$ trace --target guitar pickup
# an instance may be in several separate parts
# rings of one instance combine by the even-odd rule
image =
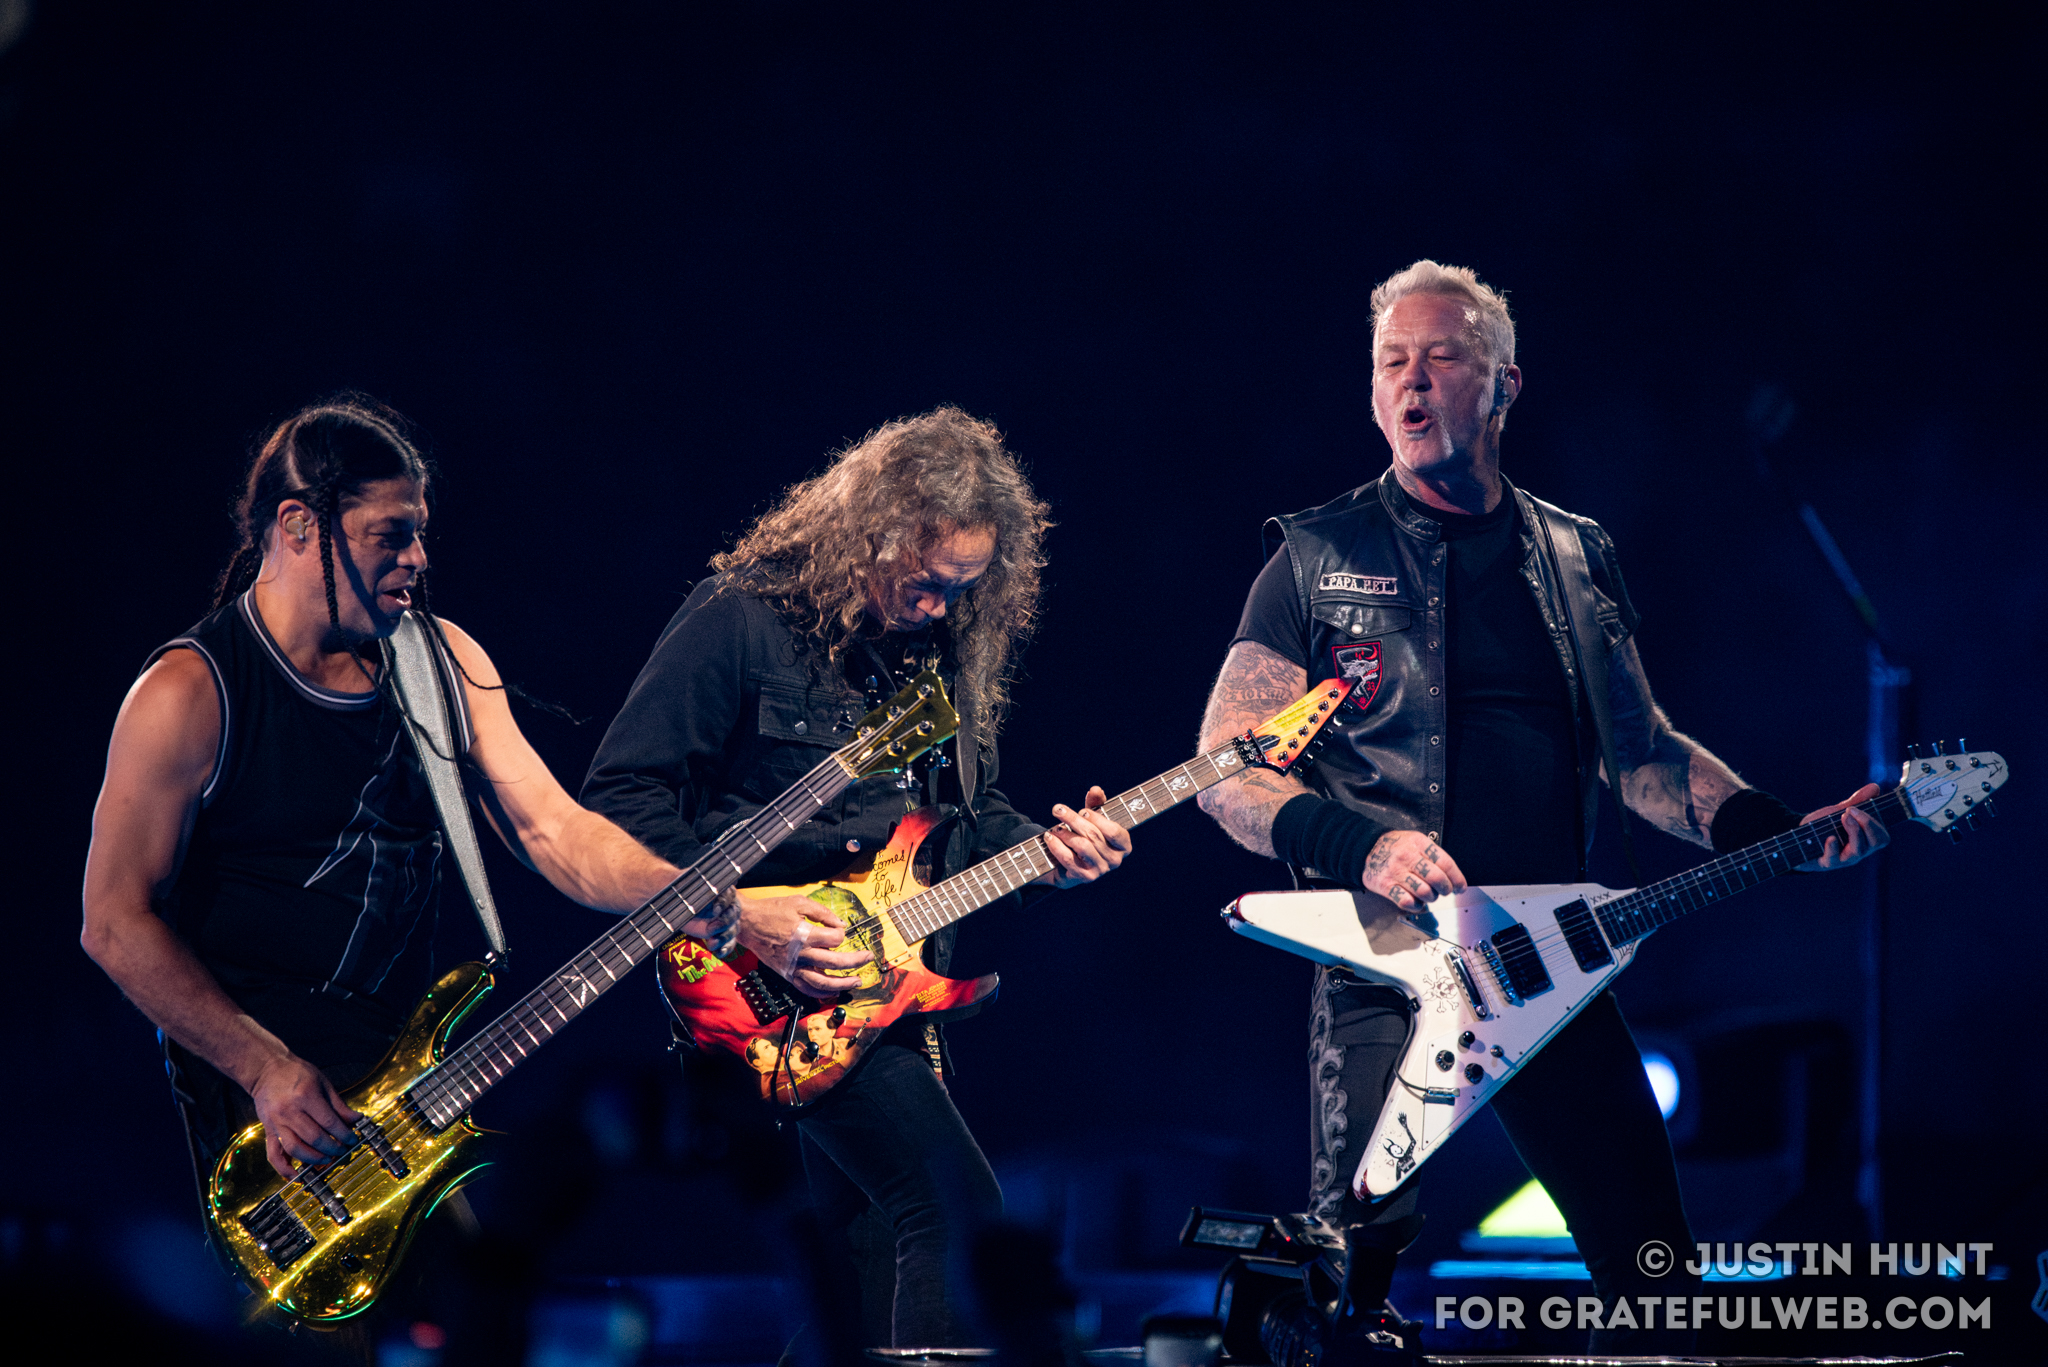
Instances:
[[[315,1197],[336,1225],[347,1225],[353,1217],[340,1197],[332,1190],[320,1169],[307,1167],[301,1169],[297,1179],[304,1188]]]
[[[316,1241],[306,1227],[284,1202],[282,1192],[276,1192],[237,1218],[238,1222],[279,1270],[287,1269],[314,1246]]]
[[[1614,962],[1612,953],[1600,931],[1590,907],[1581,899],[1557,910],[1556,919],[1574,958],[1582,972],[1591,973]]]
[[[409,1175],[409,1167],[400,1151],[391,1144],[384,1130],[367,1116],[360,1116],[353,1128],[366,1146],[373,1152],[384,1167],[394,1178],[403,1179]]]
[[[1497,932],[1490,940],[1482,941],[1478,947],[1486,957],[1511,1004],[1520,1006],[1528,999],[1550,990],[1554,985],[1527,928],[1519,924],[1512,924]]]
[[[742,1000],[754,1015],[758,1024],[765,1026],[796,1011],[796,1004],[790,997],[780,992],[764,979],[759,971],[757,970],[739,976],[737,987]]]

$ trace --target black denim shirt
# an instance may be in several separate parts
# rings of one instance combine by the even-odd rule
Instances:
[[[699,583],[662,634],[593,759],[581,800],[676,865],[685,867],[727,828],[749,818],[849,740],[869,705],[840,664],[828,663],[768,603],[750,594],[722,590],[716,576]],[[995,746],[985,739],[978,746],[973,800],[963,803],[957,764],[927,767],[922,782],[906,790],[892,774],[857,781],[769,853],[744,881],[753,886],[802,885],[838,876],[863,853],[880,849],[904,814],[926,804],[942,806],[960,818],[947,826],[938,876],[957,871],[1045,831],[1016,812],[992,784],[998,771]],[[927,961],[943,972],[955,929],[948,926],[928,943]],[[863,655],[854,668],[872,674]]]

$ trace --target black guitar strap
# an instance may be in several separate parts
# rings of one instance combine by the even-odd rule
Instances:
[[[1643,885],[1633,846],[1627,810],[1621,794],[1621,770],[1617,762],[1609,694],[1608,661],[1605,636],[1594,611],[1595,591],[1583,546],[1573,519],[1561,510],[1533,497],[1529,500],[1539,512],[1538,523],[1564,606],[1567,631],[1584,699],[1595,726],[1610,791],[1616,809],[1623,848],[1635,886]]]

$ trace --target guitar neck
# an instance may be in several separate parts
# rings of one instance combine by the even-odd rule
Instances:
[[[671,884],[630,916],[623,917],[595,942],[451,1054],[407,1093],[433,1125],[442,1128],[469,1110],[474,1102],[695,917],[710,907],[789,834],[850,785],[855,777],[841,754],[834,754],[752,817],[729,830]]]
[[[1771,839],[1702,864],[1682,874],[1611,899],[1594,909],[1609,944],[1616,947],[1641,939],[1665,924],[1795,869],[1798,865],[1821,858],[1826,840],[1831,837],[1846,843],[1847,835],[1839,815],[1798,827]],[[1890,827],[1914,817],[1901,790],[1895,789],[1858,806]]]
[[[919,940],[1057,869],[1042,837],[1035,837],[962,871],[895,905],[887,914],[906,943]],[[1234,739],[1109,800],[1099,810],[1126,830],[1245,770],[1245,741]]]

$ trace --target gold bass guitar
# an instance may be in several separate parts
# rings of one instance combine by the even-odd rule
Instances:
[[[280,1310],[308,1321],[342,1320],[368,1309],[388,1284],[423,1217],[485,1162],[482,1133],[467,1118],[473,1104],[591,1003],[715,902],[780,841],[857,780],[894,771],[953,734],[958,721],[937,674],[927,670],[893,700],[862,720],[851,743],[831,755],[755,816],[735,826],[663,892],[615,925],[556,973],[451,1053],[449,1035],[493,985],[485,965],[470,962],[453,968],[425,995],[382,1065],[343,1096],[362,1117],[354,1126],[361,1141],[339,1156],[281,1179],[268,1162],[262,1125],[243,1130],[216,1164],[205,1191],[210,1227],[248,1284]]]

